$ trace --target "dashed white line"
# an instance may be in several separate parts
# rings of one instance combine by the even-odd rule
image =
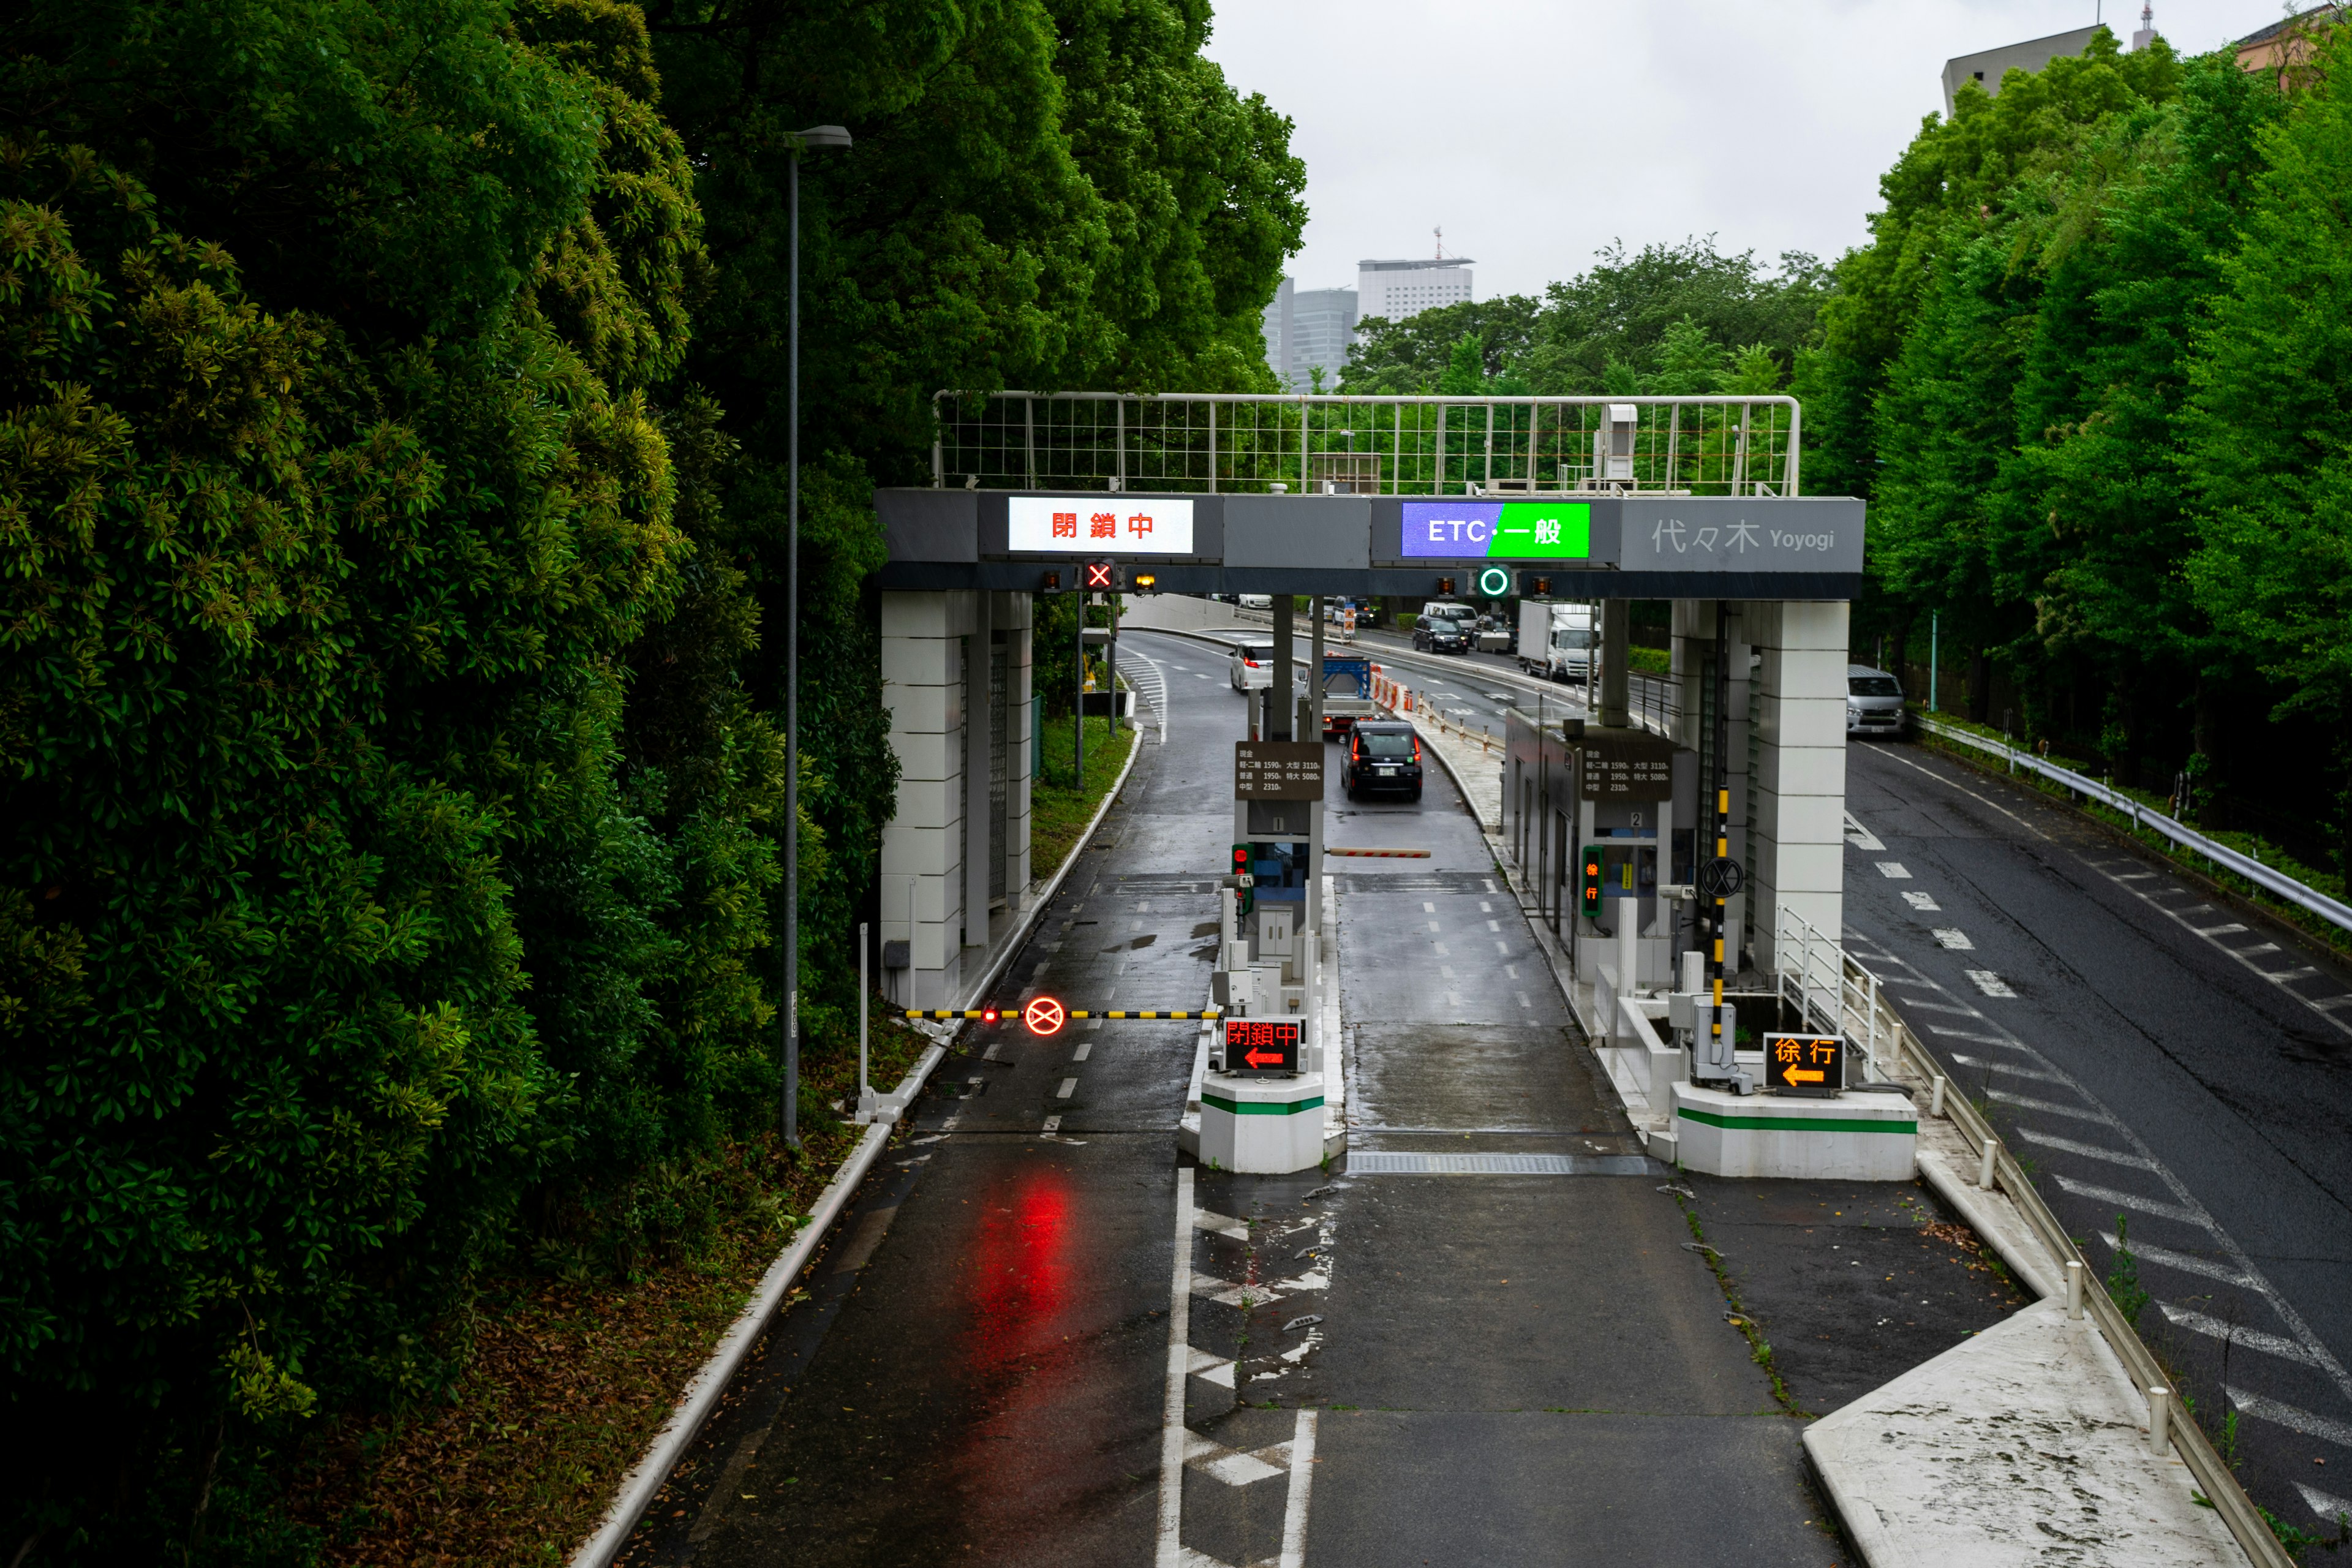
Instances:
[[[2005,1064],[1988,1061],[1980,1058],[1954,1053],[1952,1058],[1956,1062],[1966,1066],[1984,1067],[2001,1073],[2006,1078],[2024,1079],[2066,1085],[2066,1079],[2060,1074],[2027,1068],[2010,1067]]]
[[[2189,927],[2197,934],[2209,937],[2246,932],[2249,928],[2242,924],[2231,922],[2210,927]]]
[[[1882,852],[1885,846],[1849,811],[1844,814],[1845,836],[1849,841],[1866,852]]]
[[[1876,868],[1882,876],[1893,879],[1910,879],[1911,874],[1901,862],[1888,861],[1876,862]]]
[[[2032,1110],[2107,1125],[2115,1125],[2115,1118],[2103,1110],[2088,1110],[2017,1095],[1996,1089],[1988,1089],[1987,1098],[1996,1102],[2012,1106],[2021,1110]]]
[[[2001,998],[2012,998],[2017,994],[1998,973],[1990,971],[1970,969],[1964,972],[1980,992],[1990,997]]]
[[[1938,945],[1948,950],[1961,951],[1974,951],[1974,944],[1962,930],[1956,928],[1935,928],[1933,934]]]
[[[1940,912],[1940,906],[1933,897],[1926,892],[1906,890],[1901,895],[1912,908],[1922,912]]]
[[[1079,1081],[1076,1078],[1073,1077],[1063,1079],[1055,1098],[1065,1100],[1071,1099]]]
[[[1159,1500],[1155,1568],[1181,1568],[1181,1524],[1185,1441],[1186,1386],[1190,1363],[1189,1323],[1191,1258],[1194,1224],[1193,1170],[1180,1167],[1177,1179],[1168,1358],[1163,1392],[1162,1460]]]
[[[1087,1060],[1091,1053],[1092,1041],[1080,1043],[1075,1049],[1072,1059],[1075,1064]]]

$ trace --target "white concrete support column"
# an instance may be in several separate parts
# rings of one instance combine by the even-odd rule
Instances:
[[[1004,882],[1008,891],[1008,907],[1016,911],[1026,906],[1031,872],[1031,834],[1034,783],[1037,762],[1034,752],[1036,692],[1033,670],[1034,595],[1024,593],[998,593],[992,624],[1008,634],[1008,792]]]
[[[880,874],[880,942],[908,942],[906,968],[885,968],[883,982],[891,1001],[904,1006],[934,1007],[951,1005],[962,986],[965,885],[963,854],[966,793],[963,764],[966,696],[965,642],[978,616],[977,592],[885,592],[881,595],[883,700],[890,712],[889,738],[901,772],[894,814],[882,833]]]
[[[991,693],[994,593],[971,593],[971,615],[964,654],[966,742],[963,751],[964,830],[962,919],[962,945],[985,948],[989,940],[992,738]]]
[[[1850,606],[1844,602],[1761,601],[1747,605],[1746,623],[1761,659],[1759,675],[1756,812],[1751,883],[1756,914],[1751,937],[1759,968],[1771,968],[1777,909],[1787,906],[1834,940],[1842,931],[1845,763],[1845,705]]]

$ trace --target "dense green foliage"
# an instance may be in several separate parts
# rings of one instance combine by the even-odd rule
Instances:
[[[1361,323],[1339,389],[1357,393],[1539,395],[1774,390],[1811,333],[1829,283],[1827,272],[1811,256],[1786,254],[1776,274],[1759,268],[1752,253],[1722,256],[1710,239],[1647,247],[1633,257],[1612,245],[1587,273],[1549,286],[1541,300],[1519,295],[1431,310],[1397,322],[1373,317]]]
[[[14,16],[0,73],[0,797],[14,825],[0,893],[0,1343],[16,1460],[0,1489],[0,1549],[15,1562],[301,1559],[306,1538],[272,1521],[266,1457],[346,1414],[433,1395],[463,1357],[474,1284],[492,1268],[619,1269],[692,1232],[697,1173],[724,1140],[762,1136],[775,1106],[784,627],[803,647],[802,914],[813,1049],[854,1004],[848,928],[866,905],[895,783],[875,628],[872,483],[916,477],[939,386],[1264,384],[1256,319],[1304,220],[1286,123],[1200,59],[1207,7],[1157,0],[637,8],[611,0],[238,0],[196,7],[37,0]],[[786,185],[794,130],[836,120],[858,143],[805,166],[802,618],[784,616]]]
[[[2352,85],[2340,37],[2298,83],[2241,70],[2228,52],[2181,62],[2163,47],[2125,55],[2103,34],[2084,56],[2006,79],[1997,98],[1964,84],[1952,120],[1931,119],[1884,182],[1872,246],[1847,255],[1796,382],[1807,403],[1807,488],[1870,497],[1873,597],[1857,620],[1858,650],[1883,636],[1916,658],[1931,613],[1945,649],[1959,651],[1970,714],[2053,739],[2164,794],[2187,774],[2192,809],[2210,821],[2260,828],[2319,860],[2346,809],[2324,768],[2281,769],[2256,754],[2352,759],[2344,477],[2352,446],[2352,237],[2340,205],[2352,163]]]

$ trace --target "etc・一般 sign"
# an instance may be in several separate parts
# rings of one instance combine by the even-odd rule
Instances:
[[[1193,554],[1193,502],[1190,500],[1099,493],[1086,497],[1008,497],[1008,551],[1013,552],[1182,556]]]
[[[1403,502],[1401,554],[1408,559],[1586,561],[1591,556],[1591,508],[1589,502],[1449,500]]]

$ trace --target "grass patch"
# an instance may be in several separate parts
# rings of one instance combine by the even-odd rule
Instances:
[[[289,1512],[319,1533],[318,1563],[339,1565],[559,1563],[596,1524],[631,1467],[864,1131],[822,1113],[803,1116],[803,1148],[795,1155],[772,1137],[723,1145],[679,1179],[710,1216],[696,1241],[664,1257],[640,1257],[622,1278],[541,1258],[542,1272],[521,1269],[485,1281],[460,1331],[469,1342],[469,1364],[441,1395],[404,1411],[331,1419],[304,1444],[288,1484]],[[880,998],[869,998],[873,1082],[896,1085],[929,1041],[893,1021]],[[817,1105],[856,1099],[855,1038],[845,1050],[835,1041],[820,1058],[803,1053],[804,1083]]]
[[[1139,734],[1131,728],[1112,731],[1107,716],[1086,719],[1084,788],[1078,787],[1075,768],[1073,717],[1045,720],[1040,773],[1032,793],[1031,877],[1039,883],[1050,879],[1066,859],[1102,800],[1118,779]]]
[[[1671,655],[1669,650],[1636,646],[1628,647],[1626,659],[1628,669],[1658,675],[1671,674]]]

